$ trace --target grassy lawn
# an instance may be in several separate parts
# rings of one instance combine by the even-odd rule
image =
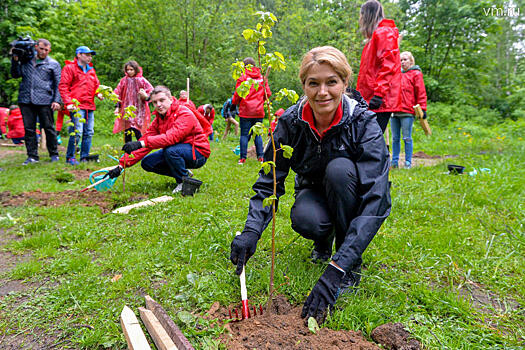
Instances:
[[[23,206],[0,206],[0,259],[11,262],[10,268],[0,268],[0,285],[18,285],[12,292],[0,296],[0,347],[3,339],[26,339],[26,346],[36,337],[51,336],[59,348],[126,348],[118,317],[125,304],[134,309],[144,304],[143,296],[148,293],[164,307],[196,348],[218,348],[216,338],[224,331],[220,324],[201,318],[216,300],[224,307],[239,302],[239,283],[229,259],[229,247],[235,231],[243,229],[252,184],[257,177],[258,163],[250,158],[244,166],[236,165],[237,157],[232,151],[238,143],[233,134],[226,142],[212,143],[212,155],[204,167],[195,171],[195,177],[205,182],[194,197],[175,196],[173,201],[131,211],[128,215],[105,213],[76,199],[59,206],[41,206],[34,200]],[[489,127],[457,123],[434,127],[433,137],[426,138],[418,126],[415,132],[415,150],[432,155],[456,155],[435,165],[392,171],[392,213],[364,254],[364,274],[358,294],[337,300],[337,310],[325,325],[330,328],[360,330],[368,337],[373,328],[387,322],[402,322],[428,349],[519,349],[525,345],[525,233],[525,168],[524,120]],[[287,180],[287,195],[281,199],[277,220],[277,261],[275,286],[288,281],[279,291],[294,303],[302,303],[325,267],[309,262],[312,243],[297,236],[290,227],[289,212],[293,202],[293,174]],[[59,183],[60,175],[73,169],[63,164],[50,164],[44,152],[40,164],[23,167],[24,152],[1,155],[7,148],[0,150],[0,190],[18,194],[29,191],[56,192],[80,189],[88,184],[85,178]],[[116,184],[106,200],[113,206],[122,206],[146,196],[152,198],[170,194],[176,183],[168,178],[147,173],[138,165],[126,171],[126,192],[122,194],[122,178]],[[270,267],[270,235],[268,229],[247,267],[248,294],[254,304],[266,302]],[[96,170],[116,163],[106,156],[119,146],[121,137],[95,134],[93,153],[101,153],[101,163],[82,165],[77,168]],[[477,168],[477,175],[447,175],[446,163],[463,164],[467,173]],[[117,282],[110,281],[117,274],[123,275]]]

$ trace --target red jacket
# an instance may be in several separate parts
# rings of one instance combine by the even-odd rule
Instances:
[[[239,105],[239,116],[245,118],[264,118],[265,114],[264,107],[264,100],[272,95],[267,82],[265,84],[264,89],[262,85],[263,78],[258,67],[253,67],[249,70],[248,68],[245,72],[237,81],[234,94],[232,100],[232,104]],[[252,86],[249,93],[245,98],[241,98],[237,93],[236,89],[243,82],[250,78],[253,79],[259,83],[259,87],[256,91]],[[267,95],[265,97],[265,90]]]
[[[415,65],[407,70],[408,71],[402,73],[402,88],[401,92],[402,100],[400,111],[412,114],[414,115],[415,113],[413,106],[419,104],[423,110],[427,110],[427,96],[422,73],[419,66]]]
[[[188,99],[179,98],[178,101],[180,103],[183,105],[187,106],[191,106],[193,109],[197,109],[196,108],[195,104],[190,100]]]
[[[401,103],[401,74],[400,53],[398,45],[398,31],[393,20],[383,19],[379,24],[377,29],[373,33],[371,38],[363,49],[358,77],[356,90],[360,92],[363,98],[369,103],[372,97],[375,95],[383,98],[383,104],[374,112],[392,112],[399,111]]]
[[[17,108],[10,111],[8,115],[7,128],[8,126],[7,138],[21,138],[25,136],[25,132],[22,114],[19,108]]]
[[[100,84],[95,71],[90,63],[90,69],[86,74],[78,65],[76,57],[73,62],[66,60],[64,68],[62,70],[61,79],[59,85],[59,89],[63,103],[66,106],[72,103],[73,98],[77,99],[80,103],[79,108],[87,110],[97,110],[94,101],[95,93]]]
[[[186,106],[180,105],[176,99],[173,99],[172,105],[164,118],[160,117],[157,111],[153,112],[155,118],[146,132],[140,139],[145,142],[145,147],[132,152],[133,157],[131,158],[126,154],[120,160],[120,165],[124,167],[125,162],[127,167],[132,166],[138,162],[154,149],[158,149],[181,143],[191,144],[194,151],[198,150],[204,157],[208,158],[211,152],[209,142],[207,136],[204,132],[197,118]]]
[[[215,109],[212,107],[210,115],[205,115],[204,106],[206,105],[202,105],[198,107],[197,110],[199,112],[207,119],[210,125],[212,125],[215,117]]]
[[[7,130],[6,131],[6,126],[9,110],[8,108],[4,107],[0,107],[0,129],[2,134],[6,134]]]

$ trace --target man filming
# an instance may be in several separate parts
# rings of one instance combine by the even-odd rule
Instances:
[[[45,39],[38,39],[34,47],[36,54],[30,60],[22,62],[17,54],[13,53],[11,64],[11,74],[13,78],[23,77],[19,89],[18,103],[22,114],[25,131],[25,135],[24,139],[28,158],[24,161],[23,165],[39,162],[36,130],[37,118],[39,119],[40,127],[45,131],[46,137],[46,145],[52,162],[57,162],[59,158],[58,154],[56,133],[54,123],[53,111],[60,109],[61,98],[58,90],[58,86],[61,76],[61,68],[57,61],[48,56],[51,49],[51,43]]]

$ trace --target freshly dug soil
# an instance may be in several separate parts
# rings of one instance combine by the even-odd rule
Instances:
[[[28,202],[37,206],[55,206],[70,205],[73,201],[73,205],[86,206],[95,206],[100,208],[103,214],[113,210],[113,202],[108,198],[106,193],[98,192],[93,189],[82,193],[77,190],[67,190],[60,192],[43,192],[39,190],[13,195],[10,191],[0,192],[0,204],[5,207],[10,206],[20,206],[24,205]]]
[[[301,307],[292,307],[283,296],[278,296],[273,303],[273,312],[260,315],[237,322],[232,322],[226,325],[228,332],[219,339],[229,350],[264,349],[291,349],[308,350],[312,349],[334,350],[338,349],[359,350],[381,350],[377,345],[366,340],[360,332],[348,331],[337,331],[325,328],[321,328],[317,334],[313,334],[304,323],[304,319],[300,318]]]
[[[385,349],[392,350],[419,350],[422,348],[420,342],[412,337],[410,333],[404,329],[403,323],[388,323],[380,326],[376,328],[371,332],[371,336],[373,340],[383,345]]]

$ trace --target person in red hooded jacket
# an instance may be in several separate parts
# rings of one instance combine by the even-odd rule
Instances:
[[[427,96],[422,73],[420,67],[416,65],[413,55],[409,51],[401,53],[402,81],[402,103],[399,111],[395,112],[391,121],[391,128],[393,137],[392,150],[392,168],[398,168],[400,149],[401,130],[402,131],[405,148],[405,169],[411,168],[412,152],[413,152],[412,129],[415,115],[414,106],[419,103],[424,113],[424,117],[426,120]]]
[[[7,119],[9,111],[9,108],[4,107],[0,107],[0,139],[3,139],[7,131],[6,127],[7,123]]]
[[[369,104],[369,109],[376,112],[377,121],[384,133],[392,112],[399,111],[401,100],[401,69],[399,45],[399,33],[393,20],[385,19],[382,5],[376,0],[369,0],[361,6],[359,22],[361,30],[367,41],[362,52],[361,60],[356,89]]]
[[[190,110],[195,109],[196,109],[196,107],[194,103],[189,99],[189,95],[187,91],[185,90],[181,90],[179,94],[179,103],[180,103],[188,107],[191,107]]]
[[[72,61],[66,61],[62,71],[61,79],[59,85],[59,89],[63,103],[66,108],[70,113],[71,120],[75,126],[70,126],[68,131],[70,135],[66,153],[66,163],[73,165],[78,165],[75,155],[77,144],[82,134],[82,140],[80,148],[80,161],[86,161],[90,151],[92,137],[94,133],[94,112],[96,108],[94,101],[95,94],[101,101],[103,98],[101,94],[96,92],[100,84],[92,63],[92,57],[97,53],[86,46],[81,46],[76,49],[76,58]],[[75,106],[74,99],[79,102],[78,108]]]
[[[7,138],[11,139],[14,144],[22,144],[25,134],[25,130],[24,126],[23,119],[20,108],[16,105],[12,105],[9,109],[8,117],[7,122],[8,131],[6,135]]]
[[[211,126],[212,126],[214,121],[215,115],[215,110],[211,104],[206,104],[198,107],[197,110],[202,115],[206,118],[210,125]],[[209,140],[212,141],[214,140],[214,133],[212,132],[209,136]]]
[[[147,100],[149,93],[153,90],[153,86],[142,75],[142,69],[136,61],[131,60],[125,63],[124,68],[125,77],[122,78],[114,91],[120,100],[114,112],[118,116],[115,120],[113,131],[115,134],[124,130],[125,134],[124,138],[126,143],[132,141],[132,132],[138,141],[144,132],[148,129],[150,122],[150,112]],[[126,120],[122,117],[125,115],[125,109],[131,105],[135,106],[135,117]]]
[[[123,169],[130,167],[142,160],[141,165],[144,170],[175,178],[177,185],[173,193],[182,191],[182,182],[187,176],[192,176],[192,172],[188,170],[202,167],[206,162],[211,152],[207,136],[198,118],[193,114],[191,110],[172,97],[170,90],[164,86],[156,86],[151,93],[150,101],[155,108],[154,114],[155,118],[148,129],[139,141],[132,141],[125,144],[121,149],[126,153],[120,160],[118,166],[110,170],[107,175],[111,178],[116,178],[122,173]],[[154,149],[160,150],[150,153]]]
[[[262,76],[259,68],[255,66],[255,61],[252,57],[248,57],[243,60],[246,70],[245,72],[237,81],[234,94],[232,100],[232,104],[239,105],[239,114],[241,134],[240,137],[240,157],[238,164],[242,165],[246,162],[248,144],[250,137],[250,128],[258,122],[262,122],[265,114],[264,107],[265,100],[271,96],[271,92],[267,83]],[[248,79],[252,79],[260,85],[257,90],[252,86],[247,97],[241,98],[237,92],[237,88]],[[263,144],[261,136],[256,136],[254,140],[258,161],[263,162]],[[262,85],[264,81],[264,87]]]

